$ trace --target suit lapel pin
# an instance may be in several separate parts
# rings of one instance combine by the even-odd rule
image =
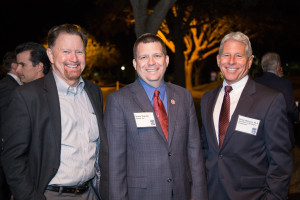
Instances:
[[[171,99],[171,104],[175,105],[173,104],[175,104],[175,100],[173,99]]]

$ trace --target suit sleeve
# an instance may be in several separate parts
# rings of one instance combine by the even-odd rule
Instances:
[[[289,83],[286,89],[286,93],[287,93],[286,97],[288,119],[292,121],[292,122],[297,121],[299,121],[299,114],[298,109],[295,103],[295,99],[291,82],[287,82]]]
[[[3,126],[3,147],[2,158],[3,168],[9,185],[13,195],[15,199],[45,199],[43,194],[38,193],[30,177],[29,167],[28,162],[28,152],[30,147],[31,135],[31,120],[26,103],[23,98],[21,94],[16,90],[12,96],[12,99],[5,115],[5,120]]]
[[[119,103],[118,98],[111,94],[107,98],[105,110],[104,115],[104,125],[105,125],[108,137],[109,149],[109,166],[110,170],[109,177],[109,188],[110,200],[117,200],[121,199],[124,200],[128,199],[127,184],[127,144],[126,121],[123,112]]]
[[[264,133],[266,145],[266,149],[269,161],[269,167],[266,178],[268,190],[265,199],[286,199],[287,195],[288,195],[289,183],[292,171],[292,166],[291,145],[289,138],[288,129],[288,123],[286,115],[286,106],[284,98],[282,94],[279,94],[273,101],[266,115],[264,123]]]
[[[208,199],[205,170],[204,159],[204,158],[202,145],[200,140],[200,136],[198,123],[195,108],[192,97],[189,93],[189,96],[189,131],[188,149],[189,163],[192,177],[191,194],[192,199],[203,200]]]

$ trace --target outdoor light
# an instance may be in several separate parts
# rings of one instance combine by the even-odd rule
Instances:
[[[121,66],[121,70],[124,71],[125,70],[125,66],[123,66],[125,65]]]

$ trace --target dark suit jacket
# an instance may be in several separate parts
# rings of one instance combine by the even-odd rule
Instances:
[[[13,91],[17,86],[19,86],[18,82],[11,76],[10,75],[6,75],[3,79],[0,80],[0,123],[0,138],[2,138],[2,121],[4,116],[3,116],[6,111],[8,105]],[[0,161],[0,167],[1,165],[1,159]]]
[[[215,105],[221,86],[203,95],[201,102],[201,113],[203,125],[201,132],[203,139],[205,153],[207,180],[209,195],[209,199],[214,200],[237,200],[286,199],[288,194],[289,182],[292,171],[291,145],[288,134],[288,124],[286,114],[286,106],[284,98],[282,94],[259,84],[249,78],[249,79],[241,95],[236,108],[231,118],[229,126],[221,149],[219,149],[216,136],[213,119],[213,113]],[[260,120],[256,136],[235,130],[239,115],[255,119]]]
[[[133,200],[188,200],[192,198],[200,200],[207,200],[207,189],[206,185],[202,149],[197,119],[194,104],[191,94],[184,88],[168,83],[165,84],[167,95],[168,109],[169,139],[167,143],[161,127],[146,93],[143,87],[137,79],[135,82],[113,93],[108,96],[105,110],[104,119],[109,141],[110,189],[110,200],[128,199]],[[137,128],[135,120],[134,113],[140,113],[142,112],[150,112],[154,113],[156,127]]]
[[[3,79],[0,80],[0,139],[2,139],[2,122],[4,114],[5,113],[10,100],[11,94],[16,87],[19,86],[18,82],[11,76],[10,75],[6,75]],[[0,199],[2,200],[10,199],[10,192],[7,184],[4,175],[2,168],[1,159],[2,143],[1,142],[0,153]]]
[[[2,156],[3,167],[13,194],[16,199],[24,199],[36,200],[45,199],[43,194],[48,184],[57,172],[60,164],[61,136],[61,119],[58,93],[55,81],[52,73],[48,73],[45,77],[42,78],[17,88],[12,96],[12,100],[8,109],[9,116],[7,114],[4,129],[4,148]],[[100,168],[102,173],[100,191],[103,200],[108,200],[108,144],[105,129],[102,120],[102,94],[100,89],[89,81],[85,80],[85,88],[97,117],[100,136],[100,147],[99,158]]]
[[[255,81],[266,86],[276,90],[282,93],[285,99],[287,107],[287,112],[289,123],[290,136],[292,143],[293,145],[295,141],[294,137],[293,126],[294,122],[299,120],[299,116],[298,109],[295,103],[294,93],[293,92],[292,83],[288,80],[284,78],[282,78],[270,72],[264,72],[264,74],[260,77],[258,77]]]

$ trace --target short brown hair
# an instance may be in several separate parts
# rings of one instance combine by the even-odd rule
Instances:
[[[165,44],[161,38],[153,34],[149,33],[146,33],[142,35],[135,41],[133,48],[133,55],[136,60],[137,54],[137,46],[141,43],[146,43],[159,42],[161,44],[162,48],[162,52],[166,55],[167,55],[166,45]]]
[[[84,44],[85,49],[87,44],[87,39],[86,32],[83,28],[78,25],[72,24],[63,24],[61,25],[52,27],[49,31],[48,34],[48,44],[49,48],[52,48],[55,44],[57,37],[58,39],[59,34],[64,33],[78,35],[82,40]]]

